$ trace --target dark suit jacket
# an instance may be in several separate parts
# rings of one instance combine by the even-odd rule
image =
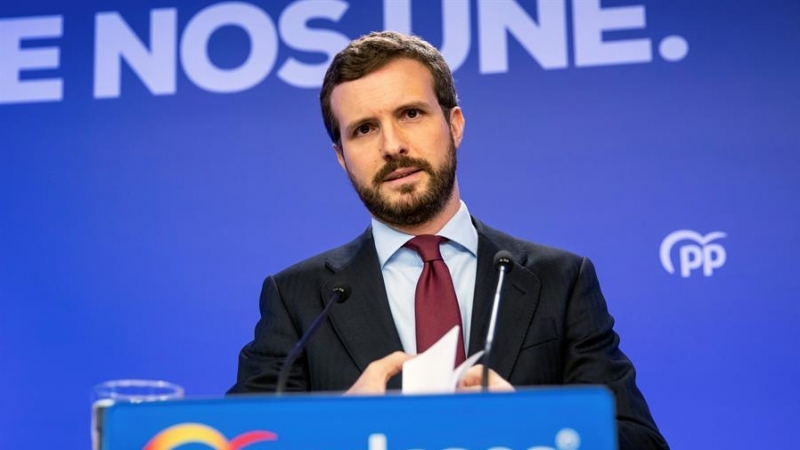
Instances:
[[[612,328],[614,320],[608,313],[591,261],[571,253],[518,240],[474,220],[479,235],[477,273],[468,355],[483,349],[497,276],[492,260],[496,252],[505,248],[515,257],[515,267],[507,276],[500,307],[491,367],[514,386],[577,384],[603,384],[613,391],[616,401],[620,449],[643,449],[668,448],[655,425],[643,396],[635,384],[635,371],[630,361],[618,348],[619,338]],[[286,390],[303,391],[344,391],[354,383],[368,364],[393,352],[403,350],[391,313],[372,234],[369,229],[352,242],[299,263],[264,281],[260,302],[261,319],[256,326],[254,340],[241,350],[237,382],[228,393],[273,392],[283,359],[321,311],[334,286],[349,283],[352,293],[348,301],[332,307],[328,323],[323,325],[293,367]],[[389,389],[400,387],[400,377],[389,381]]]

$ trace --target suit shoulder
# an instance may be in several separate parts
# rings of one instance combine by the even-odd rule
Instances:
[[[577,271],[587,258],[567,250],[518,238],[480,223],[478,230],[494,243],[498,248],[510,251],[518,263],[529,268],[548,268],[569,269]]]
[[[325,273],[329,273],[347,264],[359,251],[372,242],[371,228],[366,231],[353,240],[343,245],[323,252],[291,265],[272,276],[277,280],[283,280],[287,281],[296,277],[306,278],[310,276],[319,276]]]

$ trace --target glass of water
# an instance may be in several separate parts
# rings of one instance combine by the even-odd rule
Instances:
[[[102,450],[102,441],[104,425],[104,413],[107,408],[116,403],[134,403],[183,399],[185,390],[180,386],[169,382],[158,380],[126,379],[106,381],[95,386],[93,390],[92,419],[91,427],[92,437],[92,450]]]

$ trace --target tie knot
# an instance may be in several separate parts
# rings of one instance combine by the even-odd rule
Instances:
[[[437,260],[443,260],[439,249],[440,244],[448,241],[448,239],[440,236],[432,235],[420,235],[413,238],[406,243],[405,246],[417,252],[425,263]]]

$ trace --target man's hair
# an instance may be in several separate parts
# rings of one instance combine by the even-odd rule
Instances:
[[[320,100],[324,124],[332,142],[339,144],[341,136],[339,126],[331,106],[331,97],[333,89],[341,83],[358,79],[383,67],[394,60],[404,58],[416,60],[427,67],[433,77],[433,87],[439,104],[446,118],[449,122],[450,110],[458,104],[457,96],[451,71],[439,51],[429,43],[418,37],[407,35],[392,31],[381,31],[368,34],[350,42],[348,46],[335,56],[325,75],[320,94]]]

